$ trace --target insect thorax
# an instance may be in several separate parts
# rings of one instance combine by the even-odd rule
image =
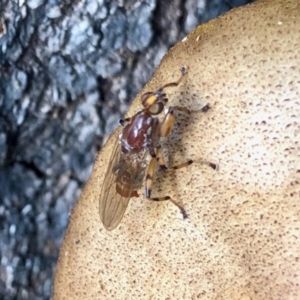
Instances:
[[[159,127],[159,122],[157,118],[152,116],[144,111],[141,111],[132,117],[131,121],[124,127],[121,137],[121,147],[124,154],[130,153],[134,154],[139,152],[144,149],[148,149],[152,147],[157,143],[157,139],[159,139],[159,135],[158,131]]]

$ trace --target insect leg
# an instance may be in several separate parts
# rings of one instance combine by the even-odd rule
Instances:
[[[196,112],[207,112],[210,108],[209,103],[199,110],[189,110],[188,108],[179,106],[170,107],[165,115],[163,120],[161,124],[160,131],[160,137],[164,137],[168,136],[174,126],[175,121],[174,112],[175,110],[183,112],[187,114],[190,114]]]
[[[161,170],[165,171],[176,170],[181,168],[186,167],[190,165],[195,162],[201,163],[201,164],[209,166],[213,169],[215,170],[218,168],[216,164],[205,160],[199,159],[195,161],[196,160],[187,160],[187,161],[176,165],[171,167],[167,167],[164,160],[163,153],[160,146],[159,148],[158,146],[156,153],[156,155],[157,161],[161,169]]]
[[[168,200],[172,202],[173,204],[179,208],[182,214],[184,219],[186,219],[188,216],[186,211],[183,206],[178,203],[173,199],[169,196],[165,196],[163,197],[158,197],[148,198],[148,200],[155,201],[166,201]]]
[[[203,112],[204,113],[206,112],[211,108],[209,104],[207,104],[204,106],[199,110],[191,110],[185,107],[178,106],[174,106],[173,109],[188,114],[199,112]]]
[[[160,137],[164,137],[168,136],[174,126],[175,121],[174,112],[174,108],[170,106],[166,114],[165,115],[160,127]]]
[[[206,165],[210,167],[215,170],[219,168],[218,167],[216,163],[208,162],[210,161],[203,160],[197,159],[199,160],[187,160],[186,162],[170,167],[168,167],[166,171],[169,170],[176,170],[190,165],[195,162],[202,163],[200,164]]]
[[[166,166],[162,150],[160,145],[156,150],[156,159],[158,163],[161,170],[166,171],[168,170],[167,166]]]
[[[182,80],[185,74],[186,76],[187,72],[187,71],[185,67],[183,67],[179,70],[181,71],[181,75],[178,81],[174,82],[168,83],[160,87],[157,91],[159,93],[161,93],[165,88],[174,86],[178,86]]]
[[[148,200],[157,201],[165,201],[169,200],[170,201],[179,208],[185,220],[188,216],[187,213],[183,206],[177,202],[169,196],[157,197],[150,197],[151,195],[151,190],[152,188],[154,171],[155,171],[156,162],[158,162],[162,170],[166,171],[169,170],[174,170],[179,169],[183,167],[185,167],[193,163],[194,162],[193,160],[189,160],[183,163],[174,166],[169,168],[167,168],[164,162],[164,158],[163,157],[161,148],[159,147],[157,150],[156,154],[157,154],[156,158],[152,158],[149,165],[146,180],[146,196]],[[202,163],[208,165],[214,169],[216,169],[217,165],[204,160],[198,160]]]
[[[162,137],[166,137],[171,131],[174,125],[175,118],[174,117],[174,109],[180,110],[185,112],[190,113],[191,111],[184,107],[170,107],[161,124],[160,129],[160,136]],[[158,147],[156,153],[157,158],[160,168],[165,171],[178,169],[189,165],[193,163],[194,162],[193,160],[189,160],[185,162],[169,168],[167,168],[165,164],[161,147]],[[203,160],[198,160],[200,163],[205,164],[213,168],[213,169],[217,169],[217,165],[213,163]],[[205,105],[205,107],[204,106],[206,112],[207,109]]]
[[[153,183],[153,179],[156,165],[156,163],[158,163],[161,169],[165,171],[169,170],[173,170],[181,168],[187,166],[193,162],[194,161],[190,160],[184,163],[174,166],[173,167],[168,169],[165,164],[165,163],[161,146],[160,146],[156,148],[156,157],[153,157],[150,162],[147,173],[146,180],[146,196],[149,200],[156,201],[165,201],[169,200],[170,201],[179,208],[182,214],[184,219],[188,217],[186,212],[183,206],[178,203],[169,196],[159,197],[152,197],[151,199],[151,192]]]
[[[130,116],[129,118],[121,119],[120,118],[119,123],[123,128],[125,124],[125,123],[130,122],[131,118],[132,119]]]
[[[152,187],[153,183],[154,174],[156,166],[156,157],[152,157],[149,164],[146,177],[145,192],[147,198],[150,198],[151,196]]]
[[[179,164],[168,169],[165,163],[161,147],[157,147],[159,148],[156,148],[156,156],[152,157],[149,164],[147,171],[145,189],[145,193],[147,198],[150,198],[151,196],[152,187],[153,183],[154,175],[156,167],[157,162],[158,162],[160,167],[163,171],[172,170],[178,169],[189,165],[194,162],[192,160],[188,160],[187,162]],[[169,199],[164,199],[167,200]]]
[[[170,168],[167,168],[165,164],[163,154],[160,146],[156,150],[156,157],[152,157],[152,158],[149,164],[146,179],[146,198],[153,201],[165,201],[169,200],[170,201],[179,208],[182,214],[184,219],[188,217],[188,216],[183,206],[177,202],[169,196],[159,197],[151,197],[151,193],[152,189],[154,174],[157,161],[162,169],[166,171],[169,170],[175,170],[189,165],[193,163],[193,160],[189,160],[183,163],[177,165]],[[214,169],[216,169],[216,164],[211,163],[204,160],[199,161],[204,164],[206,164],[210,166]]]
[[[169,196],[159,197],[155,197],[151,198],[151,193],[153,181],[154,174],[157,160],[159,161],[159,159],[154,157],[151,160],[148,167],[146,179],[146,188],[145,186],[146,192],[146,198],[153,201],[165,201],[169,200],[170,201],[179,208],[182,214],[184,219],[187,218],[187,214],[183,206],[178,203]]]

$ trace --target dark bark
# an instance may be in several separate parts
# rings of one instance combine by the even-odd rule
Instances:
[[[52,280],[59,249],[68,221],[68,215],[90,174],[95,157],[101,146],[104,137],[114,129],[138,90],[147,82],[165,52],[173,45],[199,24],[228,10],[237,4],[242,4],[250,1],[211,0],[204,6],[204,1],[188,0],[158,1],[154,0],[132,1],[86,0],[82,1],[16,0],[1,0],[0,5],[0,226],[1,259],[0,275],[0,299],[47,299],[51,296]]]

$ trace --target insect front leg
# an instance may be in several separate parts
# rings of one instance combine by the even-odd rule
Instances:
[[[127,123],[131,121],[132,117],[127,117],[129,118],[121,119],[119,121],[119,126],[120,124],[123,128],[126,122]]]
[[[170,107],[167,112],[161,124],[160,129],[160,137],[165,137],[169,135],[171,131],[174,126],[175,120],[174,113],[174,109],[182,110],[183,111],[188,112],[190,111],[186,108],[182,107],[178,108],[174,107]],[[161,147],[158,147],[156,152],[157,160],[161,169],[165,171],[172,169],[178,169],[189,165],[194,162],[191,160],[189,160],[185,162],[178,165],[174,166],[171,168],[167,168],[167,167],[164,160],[163,153]]]
[[[164,117],[163,121],[161,122],[160,129],[160,137],[165,137],[169,135],[174,126],[175,121],[174,112],[174,108],[170,106],[167,112]]]
[[[199,112],[197,111],[192,111],[185,107],[176,106],[174,107],[170,107],[167,112],[161,124],[160,129],[160,137],[165,137],[169,135],[174,126],[175,120],[174,114],[174,110],[177,110],[185,113],[190,114],[194,112]],[[158,146],[156,154],[158,162],[160,167],[163,171],[181,169],[179,168],[185,167],[193,163],[195,161],[191,160],[187,160],[186,162],[168,168],[165,164],[163,154],[160,146],[159,148]],[[196,160],[201,163],[209,166],[214,169],[217,169],[217,165],[214,163],[209,162],[204,160]],[[200,110],[200,112],[205,112],[210,109],[209,103]]]
[[[199,112],[204,113],[206,112],[211,108],[209,104],[207,104],[204,106],[199,110],[191,110],[185,107],[179,106],[174,106],[173,109],[188,114]]]
[[[169,135],[174,126],[175,120],[174,112],[175,110],[180,111],[184,113],[189,114],[197,112],[206,112],[210,109],[210,105],[208,104],[207,104],[199,110],[191,110],[185,107],[177,106],[169,107],[169,108],[161,124],[160,129],[160,137],[165,137]]]

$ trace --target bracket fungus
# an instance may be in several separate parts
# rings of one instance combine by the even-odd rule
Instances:
[[[217,162],[220,166],[217,171],[205,166],[195,163],[186,168],[164,174],[158,173],[153,194],[162,196],[170,195],[183,204],[189,216],[185,221],[176,207],[167,201],[158,203],[146,200],[142,187],[139,198],[131,199],[121,224],[112,231],[105,230],[100,220],[98,208],[99,194],[111,152],[112,146],[117,133],[113,134],[98,156],[91,176],[70,218],[70,223],[62,245],[55,278],[53,299],[237,299],[299,299],[300,295],[300,69],[300,2],[296,0],[263,0],[234,10],[199,27],[178,43],[166,54],[151,80],[137,96],[127,115],[132,116],[140,107],[140,98],[143,93],[157,89],[160,85],[177,79],[180,66],[188,66],[188,74],[179,87],[167,89],[170,104],[184,106],[194,109],[209,103],[213,109],[204,114],[179,117],[171,134],[163,143],[170,165],[190,158],[195,159],[199,158]]]

